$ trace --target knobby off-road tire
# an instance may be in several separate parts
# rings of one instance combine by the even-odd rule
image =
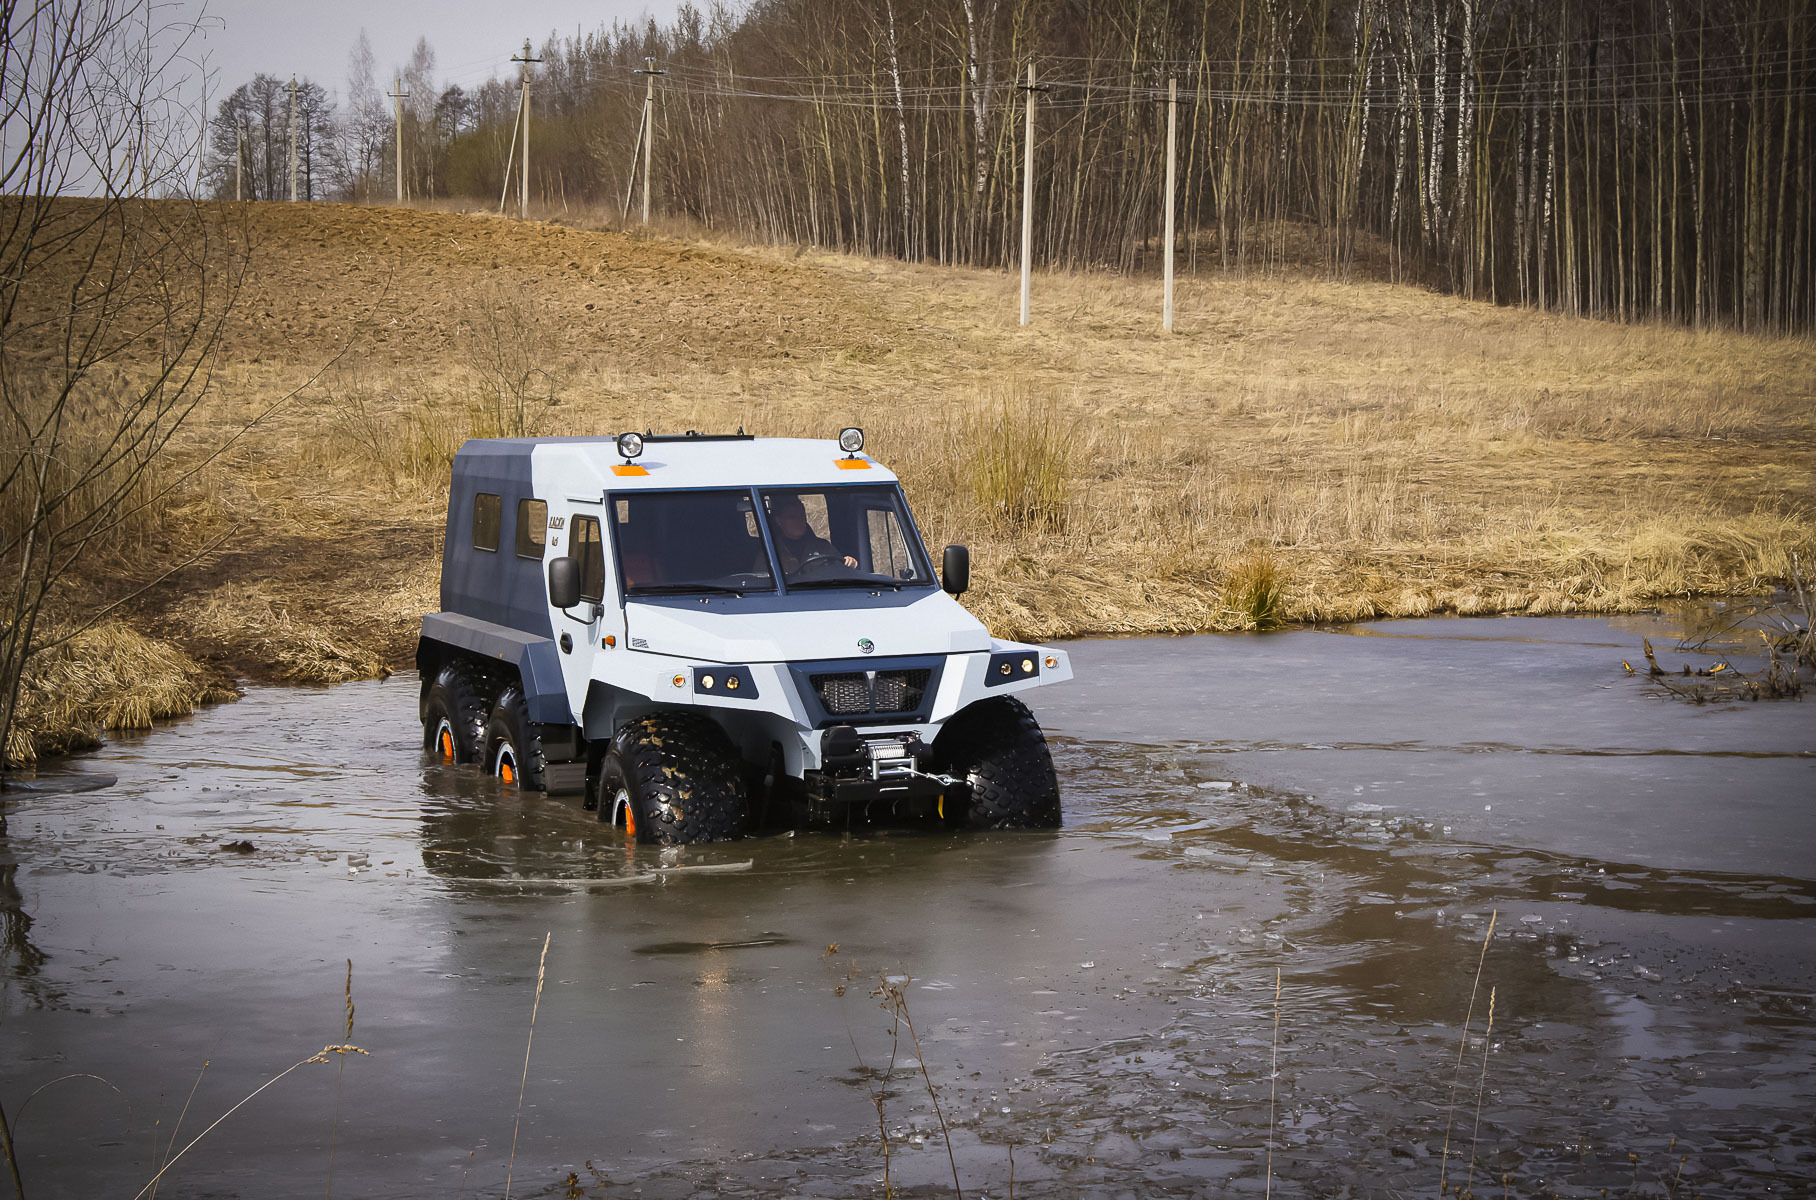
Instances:
[[[526,702],[520,685],[512,684],[507,686],[494,705],[486,731],[484,766],[488,773],[526,790],[542,790],[546,759],[537,727],[529,720]]]
[[[468,763],[479,761],[483,754],[492,705],[484,679],[463,664],[451,663],[441,668],[430,689],[424,705],[424,750],[443,762]]]
[[[982,830],[1052,828],[1060,824],[1062,808],[1051,754],[1040,727],[1026,706],[1013,697],[993,697],[972,704],[948,720],[935,742],[935,756],[940,772],[965,779],[959,814],[947,813],[967,828]]]
[[[749,801],[742,760],[722,729],[712,720],[685,712],[656,713],[629,724],[617,734],[601,767],[599,813],[601,821],[614,821],[621,793],[626,802],[624,818],[627,832],[639,841],[676,845],[731,840],[743,835],[749,824]]]

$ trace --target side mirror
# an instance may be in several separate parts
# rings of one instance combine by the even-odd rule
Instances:
[[[550,604],[556,608],[564,610],[574,607],[580,602],[580,565],[578,560],[570,555],[551,559],[548,565],[548,588]]]
[[[968,549],[963,545],[949,545],[944,548],[942,568],[943,589],[955,597],[962,595],[969,587],[970,567]]]

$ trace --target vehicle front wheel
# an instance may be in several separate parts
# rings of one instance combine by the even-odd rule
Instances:
[[[948,720],[934,743],[935,759],[941,772],[964,779],[959,820],[969,828],[982,830],[1056,828],[1061,822],[1060,796],[1051,754],[1040,727],[1026,706],[1013,697],[994,697],[971,704]]]
[[[431,756],[446,764],[476,762],[483,752],[491,706],[482,681],[475,672],[458,663],[450,663],[441,669],[430,688],[424,703],[424,749]]]
[[[722,729],[711,720],[686,713],[666,712],[644,717],[620,729],[601,765],[598,788],[600,820],[622,823],[633,840],[675,845],[731,840],[743,835],[749,824],[748,794],[741,759]]]
[[[543,769],[546,764],[540,736],[535,725],[529,719],[526,701],[520,687],[514,684],[505,689],[494,706],[486,731],[484,765],[489,774],[526,790],[541,790],[543,786]]]

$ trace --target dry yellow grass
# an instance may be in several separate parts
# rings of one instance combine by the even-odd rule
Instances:
[[[5,751],[10,762],[32,762],[43,754],[93,747],[103,731],[146,730],[157,720],[186,715],[197,707],[231,698],[234,693],[210,681],[194,660],[173,645],[146,636],[117,621],[103,623],[37,656],[22,688],[19,713]]]
[[[842,424],[863,424],[871,451],[901,473],[929,543],[969,542],[975,567],[968,604],[1000,633],[1025,637],[1252,628],[1256,613],[1236,599],[1268,583],[1277,618],[1291,622],[1452,613],[1623,611],[1673,596],[1760,590],[1788,576],[1790,553],[1816,558],[1816,359],[1809,341],[1599,323],[1477,304],[1392,284],[1295,278],[1182,280],[1177,335],[1160,333],[1155,282],[1094,275],[1036,275],[1033,327],[1018,328],[1013,275],[676,238],[605,233],[455,214],[272,205],[249,210],[254,262],[207,411],[191,442],[205,446],[347,349],[301,396],[248,434],[172,511],[166,557],[237,526],[228,548],[155,591],[134,613],[139,626],[242,675],[325,683],[407,662],[419,614],[434,607],[447,459],[466,435],[742,428],[761,434],[831,436]]]

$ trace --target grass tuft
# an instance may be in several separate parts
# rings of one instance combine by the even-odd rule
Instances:
[[[1286,572],[1271,552],[1265,549],[1258,549],[1237,560],[1226,578],[1221,595],[1221,602],[1225,610],[1233,615],[1241,628],[1263,630],[1279,628],[1286,620]]]
[[[990,403],[966,415],[963,448],[973,493],[980,507],[1008,531],[1029,530],[1063,532],[1068,524],[1068,503],[1073,466],[1074,422],[1053,402],[1036,398],[1023,387],[1000,390]]]

